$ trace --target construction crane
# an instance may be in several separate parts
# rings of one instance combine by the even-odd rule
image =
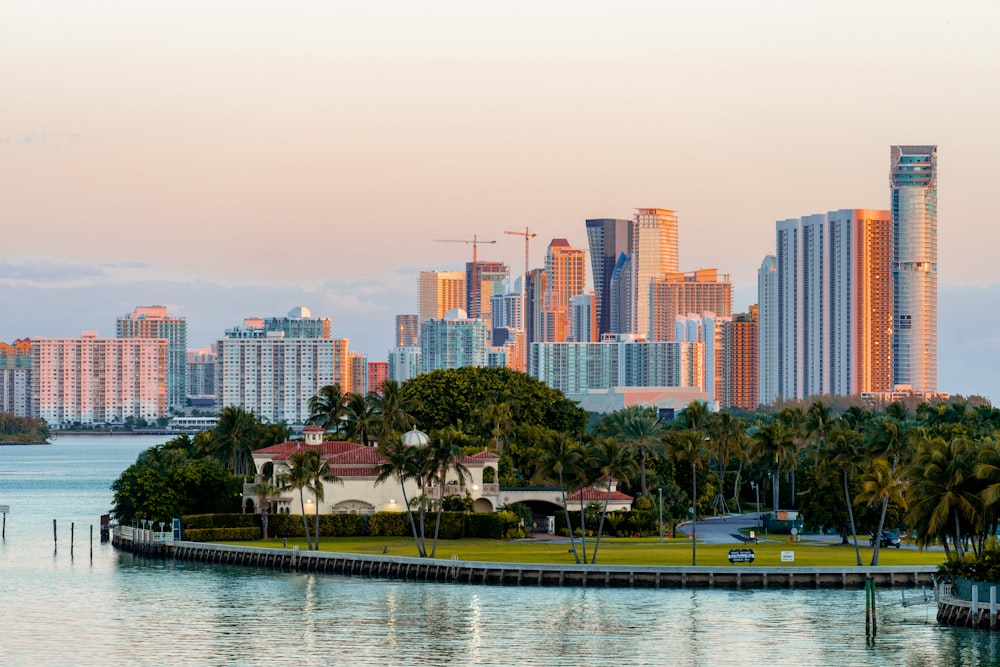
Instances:
[[[523,371],[527,373],[527,329],[529,313],[528,305],[526,302],[526,293],[529,268],[529,245],[530,239],[536,237],[537,233],[531,233],[526,225],[524,232],[518,231],[505,231],[504,233],[508,235],[523,236],[525,241],[525,250],[524,265],[525,269],[524,276],[522,280],[521,297],[522,303],[522,328],[525,333],[525,340],[523,345],[522,356]]]
[[[478,294],[478,274],[477,251],[478,244],[496,244],[495,240],[484,241],[478,239],[478,236],[474,234],[472,240],[462,239],[435,239],[435,242],[445,242],[471,244],[473,249],[472,266],[472,296],[471,303],[475,312],[469,313],[470,318],[475,319],[479,317],[479,312],[481,308],[477,298]]]

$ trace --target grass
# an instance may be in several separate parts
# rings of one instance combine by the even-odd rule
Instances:
[[[554,564],[574,564],[569,543],[544,541],[502,541],[469,538],[460,540],[439,540],[435,557],[449,559],[454,555],[465,561],[508,562]],[[602,538],[597,563],[613,565],[691,566],[691,542],[683,539],[664,540],[662,545],[654,538]],[[796,543],[769,541],[746,545],[755,551],[755,566],[788,566],[793,564],[781,562],[781,551],[794,551],[794,566],[856,566],[854,547],[837,544],[810,542],[806,540]],[[358,537],[354,538],[322,538],[320,547],[322,551],[416,557],[417,553],[412,537]],[[937,565],[944,561],[942,552],[921,550],[905,549],[880,549],[880,565]],[[698,566],[729,566],[728,553],[731,548],[744,548],[738,544],[700,544],[696,545]],[[244,546],[282,548],[283,539],[235,543]],[[861,546],[862,563],[867,566],[871,562],[872,547]],[[303,550],[306,546],[304,538],[288,539],[288,549],[297,544]],[[593,552],[594,539],[587,538],[588,556]]]

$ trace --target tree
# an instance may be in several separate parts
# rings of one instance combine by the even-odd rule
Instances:
[[[342,479],[333,474],[329,461],[322,458],[319,450],[315,449],[308,450],[312,475],[310,487],[316,499],[315,514],[315,548],[319,551],[320,543],[319,513],[320,504],[325,498],[325,483],[343,484]]]
[[[773,507],[776,512],[779,508],[780,488],[780,469],[794,459],[796,454],[796,446],[791,434],[780,420],[776,420],[760,427],[755,434],[754,452],[757,459],[772,466],[773,496]]]
[[[387,441],[394,435],[403,433],[416,423],[411,414],[416,408],[416,401],[403,394],[401,386],[396,380],[388,380],[383,383],[382,393],[376,396],[374,404],[374,410],[376,417],[376,434],[378,442]]]
[[[421,529],[419,533],[410,507],[411,503],[406,490],[407,481],[416,481],[422,495],[423,490],[426,456],[426,451],[424,447],[404,447],[397,436],[379,443],[379,449],[383,462],[376,467],[377,477],[375,484],[379,485],[390,479],[396,479],[401,487],[405,510],[409,517],[412,532],[419,557],[427,557],[427,552],[422,529],[423,523],[421,518]],[[421,498],[421,508],[424,502]]]
[[[728,512],[728,508],[724,496],[725,477],[732,458],[736,457],[741,461],[740,470],[742,470],[742,462],[746,437],[745,433],[746,425],[742,419],[733,416],[727,412],[719,412],[709,416],[705,429],[709,438],[712,453],[718,463],[720,481],[722,485],[719,493],[714,501],[719,511]],[[733,500],[738,503],[739,473],[737,473],[733,488]]]
[[[265,541],[269,538],[268,531],[268,521],[271,499],[280,496],[280,490],[267,478],[253,484],[250,490],[252,494],[258,498],[259,505],[262,519],[262,537]]]
[[[444,496],[449,470],[454,470],[460,483],[471,478],[471,472],[459,461],[464,453],[462,449],[462,442],[465,436],[459,429],[452,427],[440,430],[428,446],[429,465],[435,472],[439,489],[439,496],[437,504],[435,531],[430,554],[433,559],[435,555],[444,504]]]
[[[346,398],[344,409],[344,422],[347,439],[360,442],[365,446],[369,446],[369,435],[376,427],[376,420],[377,416],[371,398],[359,393],[350,393]]]
[[[697,511],[697,470],[703,466],[705,454],[705,436],[698,430],[689,428],[680,431],[676,431],[671,434],[670,447],[671,452],[678,461],[689,463],[691,467],[692,483],[692,494],[691,498],[692,508],[692,565],[696,566],[696,533]]]
[[[881,535],[884,526],[886,511],[889,503],[894,502],[905,509],[906,504],[902,492],[903,484],[894,473],[891,464],[885,459],[880,457],[873,460],[868,470],[862,478],[862,489],[856,498],[856,502],[866,504],[870,507],[877,504],[881,505],[880,517],[878,527],[874,534],[874,550],[871,565],[877,567],[880,549]]]
[[[332,431],[335,437],[339,437],[342,427],[342,420],[345,410],[343,391],[338,383],[321,387],[318,394],[309,399],[308,406],[310,415],[307,421],[311,424],[321,426],[328,431]]]
[[[257,444],[259,423],[253,413],[237,406],[226,406],[221,412],[213,434],[213,442],[216,448],[216,454],[223,463],[228,465],[235,475],[254,474],[255,468],[251,454],[253,447]]]
[[[571,542],[571,549],[576,563],[580,564],[580,557],[577,551],[571,517],[566,498],[566,488],[565,481],[567,477],[575,478],[582,458],[579,443],[564,433],[559,433],[541,444],[537,464],[536,479],[554,475],[558,480],[564,509]]]
[[[853,537],[856,552],[857,566],[862,565],[853,510],[852,501],[849,488],[849,477],[857,472],[861,456],[860,447],[863,438],[848,425],[847,421],[839,420],[833,424],[829,432],[823,451],[823,456],[833,467],[841,471],[846,508],[849,518],[850,533]]]
[[[504,401],[499,401],[492,399],[478,409],[478,414],[482,422],[494,439],[494,450],[498,453],[502,453],[502,445],[503,439],[512,422],[512,416],[510,404]]]
[[[314,472],[316,468],[314,461],[314,450],[309,449],[294,451],[284,465],[284,471],[279,475],[279,480],[283,487],[298,491],[302,513],[302,517],[305,535],[307,542],[307,549],[312,550],[313,544],[310,536],[309,523],[307,519],[305,508],[304,493],[306,489],[312,490],[313,486]],[[318,535],[316,548],[318,549]]]
[[[641,495],[648,496],[647,477],[647,462],[649,457],[661,451],[666,430],[654,407],[637,405],[623,408],[608,415],[598,428],[598,432],[604,436],[616,438],[631,450],[638,463]]]
[[[970,483],[974,475],[974,459],[969,440],[960,436],[949,440],[939,437],[934,437],[919,444],[910,466],[910,484],[906,492],[908,508],[907,520],[914,529],[918,545],[924,547],[948,534],[952,537],[958,559],[964,558],[963,537],[963,523],[968,527],[975,522],[977,497]],[[946,539],[944,545],[947,557],[948,547]]]
[[[585,451],[585,462],[594,472],[594,478],[605,483],[605,491],[591,563],[596,563],[598,551],[611,493],[612,480],[621,475],[628,475],[634,473],[634,466],[629,449],[613,438],[603,438]]]

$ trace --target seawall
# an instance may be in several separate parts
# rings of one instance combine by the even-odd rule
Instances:
[[[544,586],[758,589],[835,588],[862,588],[866,576],[872,576],[879,587],[912,587],[933,585],[934,566],[827,567],[768,567],[748,565],[682,567],[678,566],[655,566],[506,563],[309,551],[188,542],[136,542],[114,535],[113,544],[123,550],[181,560],[296,571],[407,580],[501,585]]]

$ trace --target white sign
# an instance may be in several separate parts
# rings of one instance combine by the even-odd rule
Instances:
[[[10,512],[10,508],[9,505],[0,505],[0,513],[5,514]]]
[[[794,551],[781,551],[781,562],[794,562]]]

